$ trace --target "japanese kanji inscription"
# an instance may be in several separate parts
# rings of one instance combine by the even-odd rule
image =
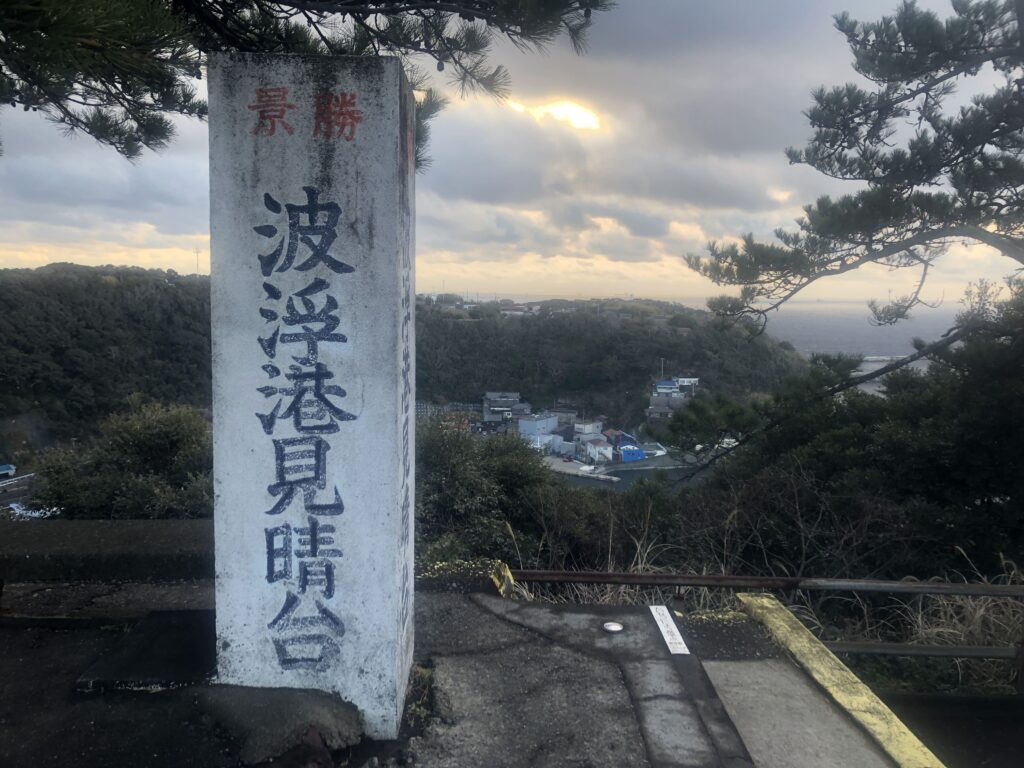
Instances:
[[[396,737],[412,653],[412,589],[414,338],[412,100],[398,61],[390,59],[214,54],[210,66],[212,310],[214,361],[215,522],[217,567],[218,680],[250,686],[313,688],[335,692],[360,707],[372,737]]]

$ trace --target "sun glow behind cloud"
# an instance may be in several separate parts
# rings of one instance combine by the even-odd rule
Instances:
[[[850,79],[849,52],[829,21],[845,0],[733,1],[706,4],[648,0],[640,12],[624,2],[595,24],[587,56],[576,56],[567,45],[555,44],[543,55],[520,56],[512,44],[496,48],[493,59],[508,66],[514,82],[514,101],[455,96],[435,122],[429,150],[434,165],[416,178],[417,288],[421,291],[460,291],[530,295],[631,295],[683,299],[696,304],[722,291],[685,266],[684,255],[706,255],[707,242],[736,243],[745,232],[772,243],[775,228],[792,229],[804,203],[850,190],[807,167],[789,165],[782,147],[802,145],[810,130],[804,115],[812,88]],[[0,115],[5,154],[0,160],[0,268],[34,266],[48,262],[129,263],[194,272],[198,248],[201,272],[207,270],[209,208],[206,125],[197,121],[177,120],[178,137],[164,153],[148,153],[133,165],[84,136],[69,141],[39,115],[10,110]],[[1015,265],[987,249],[953,246],[928,277],[927,299],[957,302],[968,280],[1006,275]],[[912,290],[917,273],[877,268],[817,283],[801,299],[883,299]],[[857,13],[867,20],[891,11],[897,0],[859,0]],[[920,4],[948,15],[948,0],[920,0]]]
[[[567,124],[576,129],[583,130],[600,130],[601,126],[600,118],[594,111],[569,100],[560,100],[555,102],[534,106],[527,106],[521,103],[513,101],[507,102],[509,108],[518,113],[527,113],[539,121],[549,117]]]

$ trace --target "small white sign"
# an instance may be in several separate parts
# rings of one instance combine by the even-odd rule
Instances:
[[[668,608],[662,604],[658,606],[650,606],[650,610],[671,654],[686,654],[690,653]]]

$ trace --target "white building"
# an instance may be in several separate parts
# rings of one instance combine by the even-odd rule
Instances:
[[[603,422],[599,420],[593,421],[577,421],[574,425],[574,431],[578,434],[601,434],[603,429]]]
[[[558,415],[545,412],[520,417],[518,420],[518,431],[521,435],[528,436],[550,435],[558,426]]]
[[[687,377],[673,377],[657,381],[651,391],[649,405],[645,412],[648,420],[656,421],[669,419],[674,412],[682,408],[686,403],[688,398],[693,397],[699,382],[699,378]]]
[[[611,444],[603,438],[597,438],[586,441],[586,447],[587,457],[596,464],[605,463],[610,463],[613,459],[613,448]]]

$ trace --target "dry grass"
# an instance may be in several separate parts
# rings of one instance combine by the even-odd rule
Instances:
[[[823,599],[805,594],[794,596],[789,608],[822,640],[878,641],[950,646],[954,645],[1012,647],[1024,641],[1024,600],[1010,598],[932,595],[881,603],[854,595]],[[859,670],[886,678],[880,682],[914,688],[949,688],[966,692],[1015,693],[1018,671],[1012,661],[991,659],[885,658],[851,657],[850,661]],[[1003,558],[1003,573],[992,579],[983,578],[976,570],[971,575],[957,574],[964,582],[1024,585],[1024,571],[1013,562]],[[833,618],[841,613],[845,619],[839,624]]]
[[[955,596],[933,596],[920,601],[905,602],[898,609],[899,623],[906,628],[906,642],[936,645],[967,645],[1011,647],[1024,641],[1024,601],[1010,598]],[[977,659],[955,659],[959,683],[965,688],[1004,692],[1014,692],[1018,672],[1015,664],[1009,661]],[[1024,572],[1013,561],[1002,559],[1004,572],[996,578],[989,580],[979,578],[974,580],[997,584],[1024,585]]]
[[[676,610],[689,613],[735,609],[737,604],[732,590],[701,587],[649,587],[630,585],[600,584],[564,584],[516,583],[513,592],[517,600],[586,605],[671,605]],[[678,569],[635,562],[625,569],[628,573],[644,574],[679,573]]]

